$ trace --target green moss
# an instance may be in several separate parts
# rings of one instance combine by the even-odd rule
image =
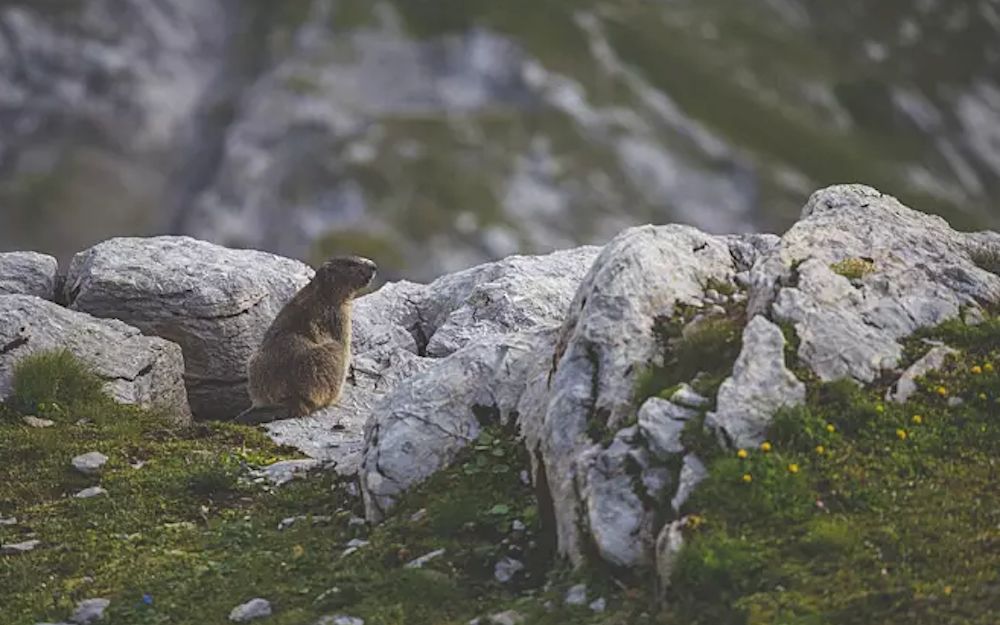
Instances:
[[[636,399],[640,405],[646,398],[658,395],[683,383],[691,383],[696,392],[712,398],[724,379],[731,374],[733,364],[738,356],[742,345],[742,331],[745,320],[745,306],[741,304],[732,306],[725,315],[705,316],[695,320],[700,310],[692,307],[681,307],[673,317],[657,319],[653,331],[663,351],[663,364],[652,367],[638,377]]]
[[[869,274],[875,271],[875,267],[874,263],[871,259],[863,258],[849,258],[830,265],[831,270],[840,275],[853,281],[860,280]]]
[[[13,394],[10,404],[16,410],[54,420],[76,419],[74,413],[109,402],[103,391],[103,382],[83,365],[66,349],[52,352],[42,352],[29,356],[18,362],[15,368]]]

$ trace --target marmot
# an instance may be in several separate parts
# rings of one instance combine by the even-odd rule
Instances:
[[[338,401],[347,376],[350,362],[351,324],[352,301],[359,291],[371,284],[376,272],[376,263],[364,258],[350,256],[331,258],[318,269],[313,279],[286,304],[269,327],[260,346],[248,363],[249,392],[253,405],[236,418],[238,423],[257,424],[287,418],[305,416]]]

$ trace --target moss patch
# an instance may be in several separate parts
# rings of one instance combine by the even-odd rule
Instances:
[[[869,274],[875,271],[874,261],[866,258],[848,258],[831,265],[831,270],[840,275],[853,281],[860,280]]]

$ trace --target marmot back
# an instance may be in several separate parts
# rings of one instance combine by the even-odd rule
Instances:
[[[239,423],[262,423],[285,418],[305,416],[338,401],[349,370],[350,358],[352,300],[359,291],[370,284],[376,273],[376,264],[362,257],[336,257],[325,262],[317,271],[312,281],[298,292],[282,309],[266,332],[262,343],[248,363],[249,391],[253,406],[235,418]]]

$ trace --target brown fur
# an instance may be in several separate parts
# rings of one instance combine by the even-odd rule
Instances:
[[[371,283],[376,271],[375,263],[361,257],[336,257],[321,265],[311,282],[300,290],[283,308],[266,332],[262,343],[248,364],[249,391],[253,406],[236,418],[239,423],[261,423],[277,419],[304,416],[338,401],[349,369],[350,357],[352,300],[359,291]]]

